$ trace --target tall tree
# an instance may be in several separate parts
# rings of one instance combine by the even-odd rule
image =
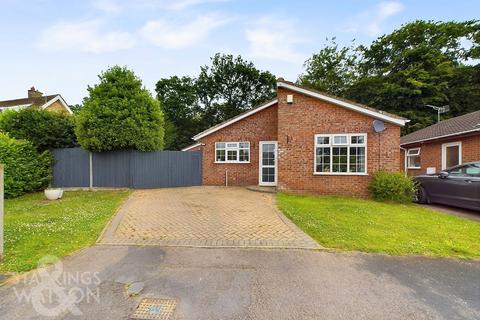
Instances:
[[[171,150],[180,149],[192,143],[191,137],[199,132],[201,116],[198,103],[197,91],[195,79],[188,77],[181,77],[173,76],[173,77],[162,79],[157,82],[156,87],[157,97],[160,101],[165,117],[165,148]]]
[[[358,57],[356,48],[352,47],[339,47],[334,37],[330,42],[322,48],[319,52],[312,55],[304,64],[305,72],[299,78],[298,82],[302,85],[339,96],[344,96],[346,91],[353,85],[358,78]]]
[[[450,116],[456,116],[480,108],[478,95],[472,94],[465,96],[459,93],[464,91],[478,92],[480,88],[480,82],[474,82],[478,77],[478,67],[464,64],[479,58],[480,32],[480,26],[479,21],[451,22],[414,21],[403,26],[399,29],[374,41],[369,47],[360,47],[363,58],[359,67],[362,74],[360,78],[346,93],[348,97],[383,110],[397,113],[408,117],[413,121],[405,128],[405,132],[410,132],[431,124],[435,122],[435,113],[426,104],[441,105],[449,104],[453,106]],[[465,45],[469,40],[472,45]]]
[[[480,67],[478,63],[480,56],[480,23],[476,20],[460,22],[437,22],[420,20],[406,24],[389,34],[379,37],[369,46],[360,46],[355,49],[338,47],[334,41],[305,63],[306,70],[298,80],[303,84],[355,100],[382,110],[394,112],[412,120],[403,132],[410,132],[432,124],[436,121],[436,114],[426,104],[441,105],[450,104],[451,110],[447,116],[456,116],[480,109]]]
[[[143,87],[141,80],[131,71],[124,67],[115,66],[102,73],[99,77],[100,83],[88,88],[89,96],[84,98],[83,106],[77,116],[76,131],[79,144],[85,149],[93,151],[105,151],[127,149],[134,149],[142,151],[152,151],[163,148],[164,126],[164,119],[160,107],[160,103],[152,97],[149,91]]]
[[[267,71],[261,71],[256,68],[252,62],[245,61],[241,56],[225,55],[217,53],[211,60],[212,62],[211,66],[203,66],[196,82],[198,98],[203,108],[204,115],[203,120],[203,125],[207,127],[230,118],[259,104],[275,97],[276,80],[275,76]]]
[[[198,78],[182,77],[175,76],[158,81],[156,87],[157,97],[161,102],[166,118],[168,129],[166,133],[166,146],[170,149],[179,149],[193,143],[192,136],[199,132],[220,122],[230,118],[261,103],[273,98],[275,95],[276,79],[270,72],[258,70],[252,63],[244,60],[239,56],[216,54],[211,60],[211,66],[202,66]]]

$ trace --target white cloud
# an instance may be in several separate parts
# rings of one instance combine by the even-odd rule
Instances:
[[[388,1],[380,3],[372,9],[364,12],[360,14],[353,18],[349,25],[346,29],[347,32],[357,32],[366,34],[370,36],[377,36],[382,33],[382,26],[385,21],[389,18],[403,11],[404,7],[402,3],[395,1]]]
[[[128,32],[121,32],[115,31],[105,32],[101,31],[102,21],[98,20],[91,20],[80,22],[58,23],[44,30],[37,42],[38,47],[48,51],[74,50],[92,53],[96,53],[111,52],[131,48],[134,44],[134,40]]]
[[[245,32],[246,38],[249,43],[249,47],[250,55],[256,58],[262,58],[274,60],[280,60],[297,64],[301,62],[302,64],[306,57],[297,51],[296,46],[306,41],[295,30],[294,22],[280,18],[264,17],[256,22],[249,28]]]
[[[203,15],[205,16],[200,16],[188,23],[180,23],[177,21],[157,20],[147,22],[142,28],[140,33],[146,40],[159,47],[170,49],[174,49],[190,47],[198,43],[207,38],[210,33],[215,29],[227,23],[231,20],[214,15]]]

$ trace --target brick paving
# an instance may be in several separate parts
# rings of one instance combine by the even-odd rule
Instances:
[[[318,244],[299,229],[278,211],[275,204],[275,195],[250,191],[240,187],[214,187],[203,186],[199,187],[140,190],[136,190],[125,203],[107,228],[99,244],[138,245],[183,246],[202,247],[258,247],[281,248],[305,248],[312,249],[321,248]]]

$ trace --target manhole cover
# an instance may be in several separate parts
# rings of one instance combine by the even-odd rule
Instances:
[[[144,298],[140,303],[135,312],[130,319],[155,319],[168,320],[175,310],[176,305],[176,301],[172,299],[164,299]]]

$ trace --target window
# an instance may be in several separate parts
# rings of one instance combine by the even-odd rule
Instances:
[[[215,152],[216,156],[215,158],[215,162],[220,163],[248,163],[249,161],[250,150],[250,146],[249,142],[217,142],[215,145]]]
[[[450,143],[446,143],[442,145],[442,170],[461,164],[461,142],[454,142]]]
[[[410,169],[420,169],[421,167],[421,161],[420,152],[420,148],[413,148],[407,150],[407,168]]]
[[[474,163],[462,166],[453,169],[447,170],[449,174],[449,175],[453,176],[466,177],[480,177],[480,163]]]
[[[322,135],[315,135],[315,164],[314,173],[319,174],[366,174],[366,144],[367,134],[338,134]]]

